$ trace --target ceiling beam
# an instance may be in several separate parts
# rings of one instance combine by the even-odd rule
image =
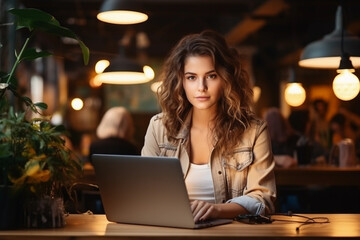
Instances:
[[[272,17],[277,15],[289,7],[287,3],[283,0],[267,0],[257,8],[248,16],[240,22],[225,36],[228,44],[233,45],[237,45],[246,39],[246,38],[266,25],[266,20],[259,18],[255,18],[258,16],[263,17]]]

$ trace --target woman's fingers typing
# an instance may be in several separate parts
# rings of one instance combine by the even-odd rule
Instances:
[[[194,220],[195,222],[202,221],[213,218],[216,218],[216,210],[215,205],[204,201],[196,200],[192,202],[191,203],[191,208],[194,218]]]

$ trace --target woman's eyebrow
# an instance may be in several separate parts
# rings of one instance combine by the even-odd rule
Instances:
[[[211,70],[205,73],[206,74],[214,73],[217,71],[213,70]],[[196,75],[196,73],[190,72],[186,72],[184,73],[185,75],[188,74]]]

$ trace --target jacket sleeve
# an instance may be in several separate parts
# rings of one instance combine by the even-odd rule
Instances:
[[[274,171],[273,172],[275,165],[271,148],[271,142],[266,123],[263,122],[262,124],[258,126],[253,145],[253,149],[252,149],[254,157],[253,163],[249,165],[246,188],[244,191],[244,195],[230,200],[227,202],[235,202],[241,205],[253,214],[268,214],[275,211],[274,205],[276,197],[276,187]]]

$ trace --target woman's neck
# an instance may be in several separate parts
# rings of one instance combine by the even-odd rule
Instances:
[[[213,121],[216,115],[216,111],[214,110],[200,110],[194,109],[192,117],[192,127],[195,128],[203,129],[204,128],[208,128],[213,126]]]

